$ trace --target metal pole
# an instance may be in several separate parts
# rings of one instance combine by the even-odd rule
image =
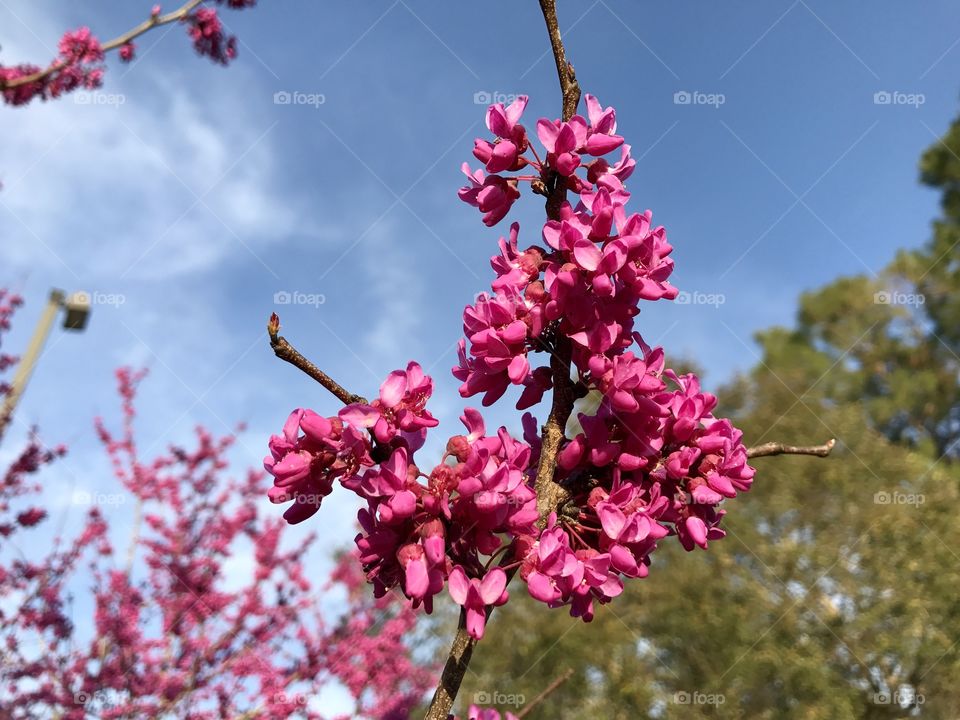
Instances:
[[[11,421],[16,407],[43,349],[57,315],[65,300],[65,295],[63,291],[54,288],[50,293],[47,305],[37,324],[35,331],[25,352],[17,364],[17,368],[12,383],[11,390],[5,399],[0,417],[0,441]]]

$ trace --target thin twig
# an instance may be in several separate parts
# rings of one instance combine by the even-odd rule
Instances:
[[[747,449],[747,457],[750,458],[774,456],[786,454],[799,455],[805,455],[823,457],[827,457],[836,445],[836,440],[832,439],[822,445],[810,446],[791,446],[776,442],[771,442],[752,447]]]
[[[321,370],[292,346],[286,339],[279,335],[280,322],[277,314],[273,312],[267,326],[270,343],[277,357],[295,366],[315,380],[346,405],[357,403],[368,403],[364,397],[350,392]]]
[[[528,715],[537,705],[543,701],[570,678],[574,673],[573,668],[568,668],[564,673],[555,679],[540,693],[529,703],[525,705],[523,709],[516,714],[517,719],[520,720]]]
[[[205,0],[190,0],[177,10],[161,15],[152,15],[146,20],[128,31],[101,45],[103,52],[109,52],[135,39],[141,35],[157,27],[182,20]],[[42,80],[66,67],[62,60],[56,60],[46,68],[31,74],[19,77],[6,82],[0,82],[0,90],[10,89]]]

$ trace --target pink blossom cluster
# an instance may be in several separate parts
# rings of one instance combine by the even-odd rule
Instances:
[[[44,100],[57,98],[66,93],[79,89],[91,90],[101,87],[105,68],[103,63],[105,56],[104,46],[94,37],[89,28],[82,27],[77,30],[65,32],[60,41],[58,55],[45,67],[26,63],[13,66],[0,66],[0,92],[5,103],[12,105],[24,105],[37,98]],[[187,32],[197,53],[223,65],[227,64],[237,56],[237,38],[226,33],[216,8],[201,4],[179,18],[186,26]],[[117,45],[107,43],[106,48],[116,47],[121,62],[132,62],[135,56],[136,46],[132,39]],[[215,4],[234,9],[246,9],[254,6],[257,0],[214,0]],[[161,18],[161,7],[154,4],[149,18],[155,23]]]
[[[271,438],[266,467],[275,476],[274,501],[305,499],[286,512],[292,522],[313,514],[336,480],[365,500],[357,542],[363,567],[377,597],[398,586],[415,607],[432,608],[433,597],[445,587],[464,612],[468,633],[479,639],[490,609],[506,601],[508,579],[517,571],[534,598],[589,622],[596,608],[622,593],[625,578],[645,577],[658,540],[674,535],[688,551],[723,536],[721,502],[749,489],[753,477],[740,432],[727,420],[714,417],[716,397],[701,391],[698,379],[666,368],[663,349],[649,347],[633,327],[641,302],[676,298],[677,290],[668,282],[674,266],[664,228],[652,225],[650,212],[630,212],[626,184],[636,165],[617,130],[615,110],[586,95],[587,117],[537,121],[536,134],[544,151],[538,153],[521,121],[527,98],[489,107],[486,123],[494,138],[475,140],[474,155],[485,167],[475,171],[464,165],[469,182],[459,197],[482,212],[484,224],[494,225],[506,216],[524,184],[547,199],[547,214],[538,243],[522,247],[516,222],[490,261],[497,277],[464,311],[458,365],[452,369],[464,398],[482,394],[485,407],[497,402],[514,385],[520,390],[515,406],[522,411],[540,403],[545,393],[562,380],[576,397],[596,397],[597,410],[579,415],[580,432],[561,441],[552,480],[564,490],[566,501],[547,517],[539,517],[535,489],[541,451],[538,423],[529,412],[523,416],[524,441],[515,440],[504,427],[488,438],[480,412],[468,407],[461,418],[468,433],[450,438],[440,465],[424,473],[413,457],[436,422],[425,407],[434,387],[415,362],[389,376],[374,404],[346,406],[336,417],[322,418],[308,409],[293,412],[282,435]],[[604,156],[619,149],[615,162]]]
[[[537,516],[535,495],[529,482],[530,446],[513,439],[504,428],[488,437],[483,420],[477,411],[468,408],[461,419],[468,434],[451,437],[441,463],[426,473],[416,465],[415,454],[423,446],[428,429],[438,424],[425,406],[433,391],[433,381],[412,361],[405,370],[393,371],[381,386],[379,396],[371,403],[354,403],[343,408],[337,416],[324,418],[309,410],[297,409],[289,416],[282,435],[272,436],[265,467],[275,478],[269,497],[274,503],[293,502],[284,517],[296,523],[314,514],[337,480],[367,503],[358,514],[361,531],[356,540],[360,560],[376,597],[382,597],[397,586],[415,606],[432,612],[433,598],[447,586],[453,599],[467,610],[469,631],[477,638],[483,634],[486,607],[507,602],[506,572],[483,561],[504,548],[504,538],[534,531]]]
[[[360,591],[364,578],[353,555],[342,555],[324,591],[346,594],[343,617],[321,617],[316,606],[316,591],[303,559],[315,543],[311,537],[286,547],[284,521],[262,517],[263,474],[254,471],[230,479],[226,460],[233,438],[218,438],[198,427],[195,447],[174,447],[154,458],[142,459],[133,429],[135,389],[142,373],[119,372],[124,422],[119,433],[98,421],[96,426],[128,503],[90,507],[76,538],[54,541],[46,553],[42,549],[50,534],[43,510],[29,507],[40,488],[30,478],[63,450],[26,452],[0,479],[0,707],[11,720],[46,717],[74,720],[180,716],[206,720],[245,717],[330,719],[315,700],[326,682],[337,681],[356,701],[352,718],[407,718],[433,684],[436,668],[413,659],[407,643],[417,615],[391,594],[377,600]],[[249,571],[238,578],[229,565],[250,553]],[[93,593],[74,607],[72,594],[90,585]],[[87,616],[77,615],[88,599],[93,611]]]
[[[5,102],[12,105],[23,105],[38,97],[44,100],[58,97],[65,93],[78,89],[95,89],[101,87],[104,70],[103,64],[104,54],[99,41],[92,34],[89,28],[82,27],[77,30],[65,32],[60,41],[58,56],[51,64],[55,71],[44,74],[43,68],[28,64],[6,67],[0,65],[0,87]],[[38,75],[30,82],[9,87],[11,82]]]

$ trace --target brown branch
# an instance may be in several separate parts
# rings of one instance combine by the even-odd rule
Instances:
[[[580,88],[572,65],[566,59],[565,51],[556,12],[556,0],[539,0],[542,12],[547,28],[554,56],[563,99],[562,103],[563,121],[569,120],[576,112],[580,97]]]
[[[572,349],[567,338],[557,333],[551,358],[551,367],[554,385],[551,412],[542,430],[542,443],[535,487],[537,498],[539,521],[542,526],[551,512],[557,510],[568,498],[567,491],[554,481],[557,455],[564,436],[565,427],[574,406],[575,395],[570,376],[570,368]],[[425,720],[447,720],[460,688],[476,643],[467,633],[465,627],[465,615],[461,613],[460,621],[436,691],[425,716]],[[556,0],[539,0],[554,54],[562,95],[562,119],[567,122],[576,112],[581,93],[572,64],[567,61],[556,13]],[[566,180],[552,171],[544,180],[544,189],[547,195],[546,214],[550,219],[559,219],[560,209],[566,198]],[[502,565],[509,556],[509,551],[502,560]],[[488,619],[493,608],[488,608],[487,615]],[[508,581],[514,575],[510,571]]]
[[[441,678],[426,714],[424,720],[447,720],[472,656],[476,641],[467,634],[465,623],[465,614],[462,610],[457,630],[441,675]]]
[[[109,52],[133,40],[154,28],[182,20],[205,0],[190,0],[178,9],[169,13],[156,16],[152,15],[146,20],[128,31],[101,45],[103,52]],[[64,68],[66,64],[59,60],[55,60],[45,69],[5,82],[0,82],[0,90],[10,89],[42,80]]]
[[[542,430],[542,444],[535,486],[540,526],[544,525],[549,514],[557,510],[569,497],[568,493],[554,481],[557,455],[564,437],[565,428],[576,400],[570,373],[572,349],[568,338],[557,331],[551,358],[553,393],[551,411]],[[562,95],[562,119],[567,122],[576,112],[581,93],[573,67],[567,60],[556,12],[556,0],[539,0],[553,51]],[[561,207],[566,200],[566,179],[552,171],[550,176],[545,178],[547,190],[546,213],[549,219],[559,220]]]
[[[362,396],[350,392],[330,377],[293,347],[284,337],[278,335],[280,324],[278,315],[273,312],[267,326],[270,343],[277,357],[295,366],[315,380],[345,404],[362,403],[366,404],[366,399]]]
[[[774,456],[786,454],[799,455],[808,455],[822,457],[827,457],[835,447],[836,439],[832,439],[822,445],[812,446],[796,446],[784,445],[783,443],[771,442],[756,446],[747,449],[747,457],[750,458]]]
[[[553,680],[550,684],[519,712],[515,715],[520,720],[525,717],[539,704],[569,679],[574,673],[573,668],[568,668],[564,673]]]

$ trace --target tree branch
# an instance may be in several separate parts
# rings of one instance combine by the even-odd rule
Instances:
[[[556,0],[539,0],[549,35],[554,56],[563,99],[562,109],[564,122],[569,120],[576,112],[580,97],[580,88],[572,65],[566,59],[565,52],[556,12]]]
[[[119,47],[135,39],[141,35],[157,27],[179,21],[184,18],[205,0],[190,0],[176,10],[162,15],[152,15],[146,20],[119,36],[101,45],[102,50],[106,53]],[[0,90],[10,89],[42,80],[59,71],[65,66],[61,60],[55,60],[46,68],[29,75],[22,76],[6,82],[0,81]]]
[[[570,368],[572,349],[567,338],[557,333],[551,358],[551,368],[554,386],[551,411],[542,430],[542,445],[535,486],[540,526],[545,524],[547,517],[567,500],[568,494],[554,479],[557,455],[564,436],[565,427],[574,406],[575,395],[570,376]],[[476,641],[468,636],[465,626],[465,615],[461,613],[458,629],[444,666],[440,682],[425,716],[425,720],[447,720],[469,664]],[[562,96],[562,119],[567,122],[576,112],[581,93],[572,65],[567,61],[556,13],[556,0],[539,0],[555,59]],[[547,196],[546,213],[550,219],[559,219],[561,207],[566,199],[566,182],[558,173],[552,172],[545,182]],[[488,619],[493,608],[488,608],[487,615]],[[512,571],[508,576],[508,583],[513,575]],[[507,552],[500,564],[508,557]]]
[[[570,376],[572,349],[569,339],[558,331],[551,356],[551,369],[553,384],[553,393],[551,411],[542,430],[542,444],[535,485],[540,526],[544,525],[549,515],[560,507],[570,496],[554,479],[557,455],[564,437],[566,425],[574,406],[575,396]],[[567,121],[576,113],[581,93],[573,67],[567,60],[556,12],[556,0],[539,0],[553,51],[562,95],[562,120]],[[547,192],[546,213],[550,220],[559,220],[561,207],[566,200],[566,179],[553,171],[551,176],[546,179]]]
[[[270,343],[277,357],[297,367],[320,384],[346,405],[357,403],[368,403],[364,397],[350,392],[330,377],[293,347],[286,339],[278,335],[280,324],[278,315],[273,312],[267,326]]]
[[[827,457],[835,447],[836,439],[831,439],[822,445],[812,446],[791,446],[776,442],[771,442],[756,446],[747,449],[747,458],[765,457],[786,454],[799,455],[808,455],[822,457]]]
[[[573,668],[568,668],[564,673],[553,680],[550,684],[519,712],[515,715],[520,720],[525,717],[538,705],[570,678],[574,673]]]

